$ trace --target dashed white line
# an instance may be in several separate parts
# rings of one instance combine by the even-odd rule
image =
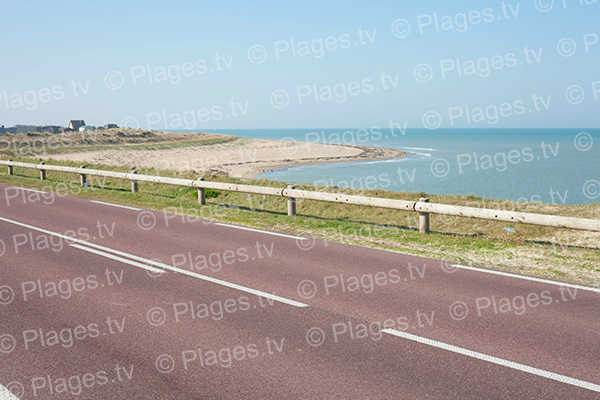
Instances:
[[[0,221],[2,221],[51,235],[59,237],[71,242],[98,249],[142,262],[146,266],[151,265],[182,274],[220,285],[266,298],[279,302],[297,307],[308,307],[307,304],[288,299],[265,292],[214,278],[171,266],[163,263],[147,259],[124,252],[93,243],[54,232],[2,217],[0,217]]]
[[[568,287],[591,292],[600,293],[600,288],[579,285],[562,282],[555,281],[524,275],[518,275],[496,270],[479,268],[461,265],[459,264],[451,264],[451,266],[462,269],[498,275],[542,283],[555,285],[557,286]]]
[[[222,226],[227,227],[243,230],[249,231],[266,234],[278,236],[295,239],[298,240],[304,240],[308,238],[290,235],[274,232],[261,230],[242,226],[232,225],[221,223],[214,223],[214,225]]]
[[[134,266],[145,269],[151,271],[155,273],[164,273],[165,271],[161,269],[155,268],[145,264],[143,264],[133,261],[111,254],[90,248],[80,245],[76,244],[72,244],[69,246],[76,248],[109,258],[118,261]]]
[[[600,392],[600,385],[559,374],[503,359],[474,351],[426,338],[393,329],[383,329],[382,332],[445,350],[470,357],[506,367],[528,373],[571,385],[597,392]]]
[[[245,292],[297,307],[308,307],[308,305],[303,303],[292,300],[261,291],[207,276],[190,271],[181,269],[153,260],[146,259],[141,257],[122,252],[118,250],[112,249],[97,245],[94,246],[102,247],[105,251],[123,255],[130,258],[143,262],[145,267],[149,265],[153,265],[164,269],[159,271],[168,270],[190,276],[199,279],[221,285],[227,287]],[[78,246],[81,248],[89,251],[93,249],[87,249],[82,246]],[[89,245],[93,245],[90,242]],[[71,245],[75,247],[77,245]]]
[[[90,200],[90,202],[98,204],[106,205],[116,207],[133,210],[140,210],[142,209],[138,208],[127,206],[111,203],[93,200]]]

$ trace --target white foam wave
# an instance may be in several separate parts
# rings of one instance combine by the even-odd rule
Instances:
[[[420,155],[426,157],[432,157],[432,154],[428,153],[413,152],[413,154]]]
[[[428,148],[410,147],[403,147],[400,149],[405,150],[411,150],[428,151],[439,151],[436,149]]]

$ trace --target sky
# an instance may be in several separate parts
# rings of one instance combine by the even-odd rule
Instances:
[[[162,130],[190,129],[331,128],[386,126],[391,122],[406,123],[408,128],[600,127],[600,3],[592,0],[465,1],[301,1],[216,2],[194,1],[69,1],[1,0],[0,7],[5,32],[1,36],[0,124],[67,125],[70,119],[83,119],[90,125],[112,124]]]

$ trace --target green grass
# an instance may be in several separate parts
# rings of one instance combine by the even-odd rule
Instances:
[[[46,181],[41,181],[37,170],[15,168],[15,175],[9,176],[4,166],[0,170],[0,183],[56,190],[58,185],[68,184],[70,194],[95,199],[157,210],[168,209],[173,212],[295,234],[310,234],[329,241],[348,243],[486,267],[525,273],[563,280],[597,285],[600,280],[600,233],[595,233],[431,214],[432,234],[424,235],[417,232],[418,213],[305,200],[297,200],[298,216],[287,217],[287,202],[285,198],[221,191],[207,191],[207,206],[198,206],[197,189],[160,184],[139,182],[139,193],[131,193],[129,181],[88,176],[89,188],[79,188],[77,175],[48,171]],[[562,206],[483,199],[475,196],[449,196],[427,195],[433,203],[439,203],[598,219],[600,215],[600,204]],[[406,200],[418,200],[425,193],[403,193],[380,190],[361,190],[324,187],[296,184],[297,189],[329,191]],[[205,176],[206,180],[286,188],[288,183],[264,180],[243,180],[222,176]],[[158,175],[194,179],[199,177],[193,173],[138,168],[139,174]],[[97,164],[87,168],[128,172],[136,166],[117,167]],[[80,166],[75,162],[50,160],[46,164]],[[38,163],[38,159],[19,158],[19,161]],[[517,230],[513,234],[503,230],[506,225]]]

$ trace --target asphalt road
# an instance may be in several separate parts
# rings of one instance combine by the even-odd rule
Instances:
[[[9,388],[17,398],[145,399],[282,398],[308,399],[563,398],[600,398],[600,295],[598,289],[462,266],[449,262],[240,227],[165,213],[99,203],[83,198],[45,194],[0,184],[0,399],[11,398],[3,388]]]

